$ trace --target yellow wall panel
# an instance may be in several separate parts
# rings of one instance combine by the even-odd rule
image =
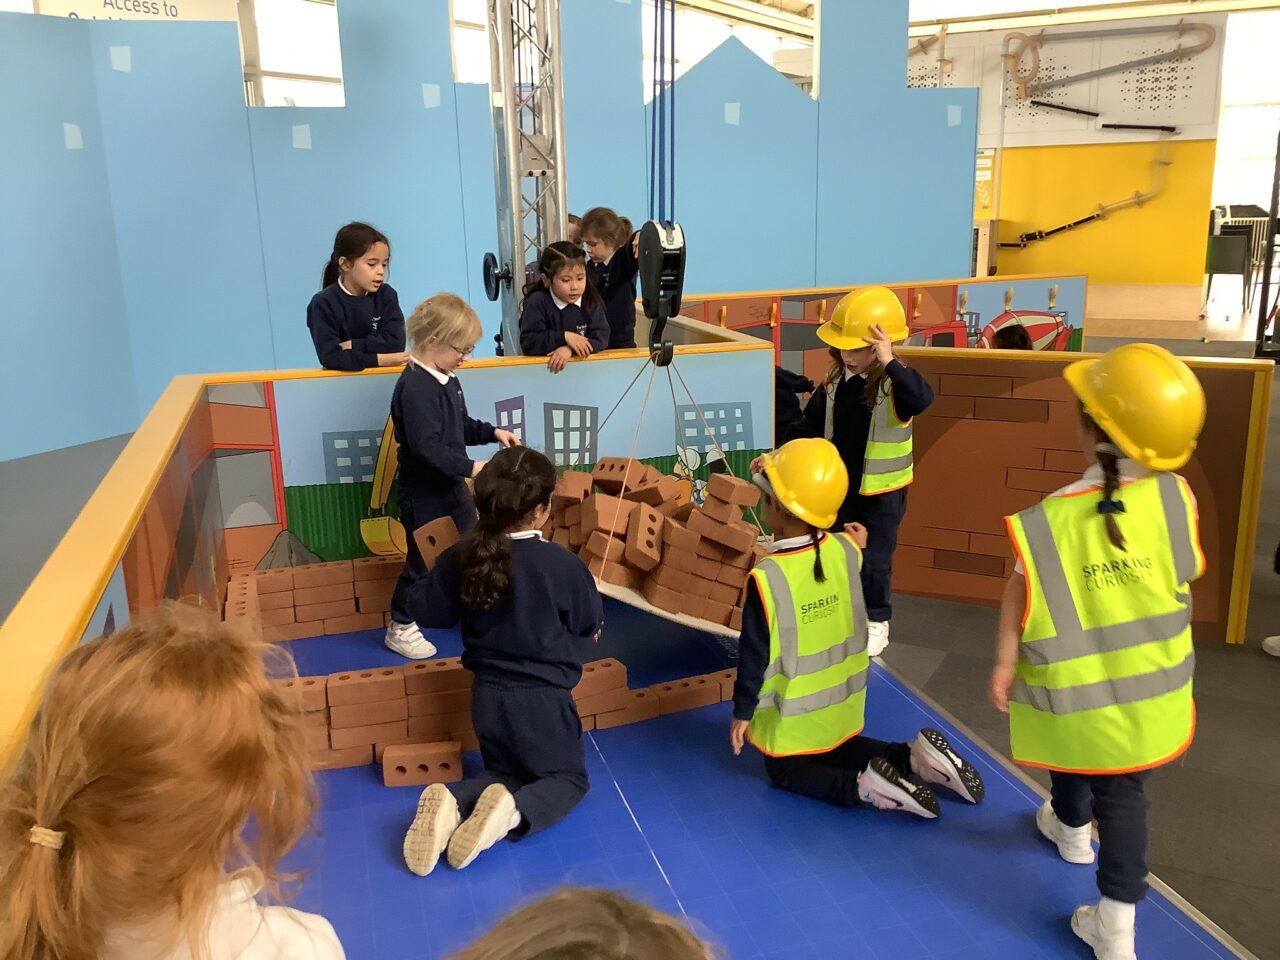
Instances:
[[[1203,276],[1216,140],[1170,142],[1163,192],[1146,204],[1115,211],[1106,218],[1031,244],[1025,249],[1001,248],[998,260],[999,274],[1084,273],[1094,283],[1198,284]],[[1021,232],[1047,230],[1091,214],[1100,204],[1109,204],[1150,189],[1153,182],[1152,162],[1159,154],[1160,144],[1148,142],[1011,148],[1003,151],[999,215],[1002,242],[1016,241]]]

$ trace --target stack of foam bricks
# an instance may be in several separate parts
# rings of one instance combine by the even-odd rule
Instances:
[[[759,490],[750,482],[720,474],[711,475],[701,507],[679,502],[678,482],[633,459],[603,458],[590,473],[570,471],[561,476],[552,499],[552,513],[543,536],[578,553],[598,580],[639,591],[653,607],[740,630],[743,588],[747,572],[764,552],[757,544],[757,529],[745,520],[742,513],[758,504]]]
[[[275,681],[287,694],[298,698],[312,765],[317,769],[335,769],[381,763],[384,784],[393,787],[455,782],[462,776],[461,753],[478,748],[470,711],[472,675],[456,658],[441,658],[395,667],[381,667]],[[731,699],[736,670],[691,677],[637,689],[629,688],[626,667],[615,659],[606,659],[585,663],[581,680],[573,691],[584,731],[608,729]]]
[[[229,582],[225,610],[225,620],[250,619],[260,624],[265,638],[275,642],[379,628],[384,625],[392,594],[403,564],[403,557],[368,557],[359,559],[235,573]]]

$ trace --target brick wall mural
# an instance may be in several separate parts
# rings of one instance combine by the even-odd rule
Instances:
[[[1051,492],[1079,478],[1087,463],[1080,449],[1078,406],[1060,371],[1072,358],[1041,355],[1029,360],[989,359],[938,351],[905,351],[904,360],[925,374],[937,396],[933,407],[915,422],[916,475],[895,558],[894,589],[904,593],[995,604],[1014,563],[1004,531],[1003,516],[1029,507]],[[1242,479],[1245,475],[1253,378],[1250,371],[1217,364],[1195,368],[1207,394],[1209,421],[1195,456],[1181,472],[1197,495],[1208,573],[1193,589],[1197,636],[1224,639],[1241,508]]]

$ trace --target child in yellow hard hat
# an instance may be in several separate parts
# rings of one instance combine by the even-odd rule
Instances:
[[[826,534],[847,494],[848,473],[833,443],[819,438],[796,440],[761,458],[753,479],[764,492],[763,513],[775,536],[770,556],[762,559],[748,576],[730,740],[736,755],[748,739],[764,754],[766,770],[773,786],[839,806],[872,805],[880,809],[899,810],[932,819],[940,815],[937,800],[929,785],[946,787],[968,802],[978,803],[985,794],[981,776],[936,729],[922,729],[912,743],[889,743],[861,736],[868,673],[867,618],[860,577],[867,530],[854,522],[839,534]]]
[[[907,489],[913,478],[912,419],[925,411],[933,402],[933,392],[925,379],[894,356],[893,345],[907,338],[908,330],[903,306],[894,292],[882,286],[854,290],[841,299],[829,320],[818,328],[817,336],[830,347],[832,366],[826,382],[811,395],[803,419],[785,438],[824,437],[836,446],[850,476],[848,493],[838,509],[834,530],[854,521],[866,527],[868,538],[862,581],[869,621],[869,654],[878,657],[888,644],[891,603],[892,556],[896,547],[898,529],[907,505]]]
[[[1194,733],[1190,584],[1204,573],[1195,500],[1187,482],[1175,473],[1191,456],[1205,417],[1204,391],[1186,364],[1157,346],[1137,342],[1068,366],[1064,375],[1081,404],[1081,442],[1093,463],[1082,479],[1006,521],[1019,560],[1004,592],[990,697],[996,708],[1009,714],[1012,755],[1017,762],[1050,770],[1053,797],[1037,812],[1037,826],[1069,863],[1094,863],[1089,827],[1096,816],[1100,842],[1097,879],[1102,901],[1077,907],[1071,927],[1100,960],[1134,960],[1135,906],[1147,893],[1145,780],[1150,772],[1185,752]]]

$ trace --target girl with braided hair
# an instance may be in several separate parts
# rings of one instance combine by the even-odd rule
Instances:
[[[556,471],[545,455],[521,446],[500,450],[477,475],[474,486],[478,523],[460,542],[444,552],[422,583],[421,622],[430,629],[460,625],[463,644],[462,664],[473,673],[472,714],[485,771],[457,785],[454,794],[438,783],[424,790],[403,847],[407,866],[420,876],[431,872],[443,852],[454,869],[467,867],[477,855],[505,837],[516,840],[552,826],[569,814],[588,790],[580,723],[572,693],[580,678],[589,643],[599,637],[603,610],[594,579],[583,562],[563,547],[543,541],[540,530],[548,518]]]

